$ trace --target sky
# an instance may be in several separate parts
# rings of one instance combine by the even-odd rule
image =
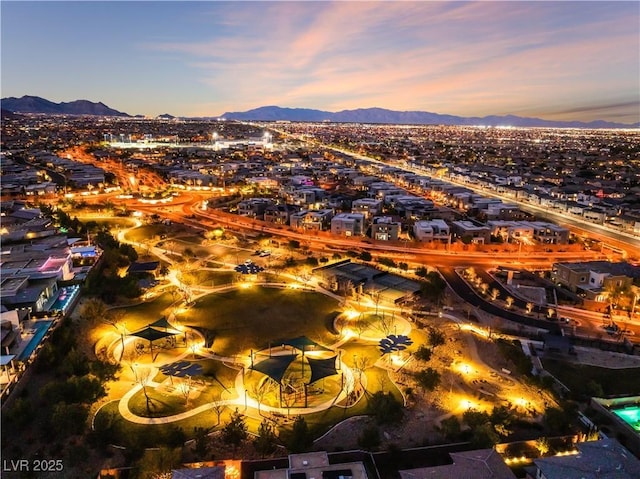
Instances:
[[[605,120],[623,123],[640,122],[640,2],[483,1],[479,2],[395,1],[376,2],[356,1],[111,2],[1,1],[1,97],[35,95],[57,102],[81,99],[100,101],[122,112],[154,116],[165,113],[182,116],[213,116],[270,105],[335,111],[370,107],[470,116],[514,114],[556,120]]]

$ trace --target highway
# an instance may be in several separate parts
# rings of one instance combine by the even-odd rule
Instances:
[[[578,217],[558,212],[526,202],[499,194],[493,191],[478,187],[477,185],[456,181],[450,178],[443,178],[443,180],[455,185],[461,186],[482,194],[494,197],[509,203],[514,203],[520,206],[522,210],[535,214],[559,225],[564,226],[579,234],[587,233],[592,237],[617,249],[624,250],[629,259],[640,260],[640,236],[621,231],[601,225],[592,223]],[[320,147],[362,160],[395,168],[420,175],[432,176],[423,169],[381,161],[367,156],[331,145],[326,145],[316,141],[303,140],[315,147]],[[292,135],[279,129],[272,129],[284,136],[288,136],[300,140],[297,135]]]
[[[376,243],[368,239],[336,237],[326,232],[311,231],[299,232],[285,226],[276,225],[212,209],[202,210],[203,201],[210,199],[214,195],[209,190],[180,192],[177,196],[172,196],[170,203],[154,204],[134,198],[119,198],[116,193],[87,196],[82,198],[88,202],[103,203],[107,201],[158,216],[205,231],[221,226],[231,231],[250,235],[267,234],[288,240],[294,240],[313,251],[329,254],[333,251],[344,252],[350,250],[358,252],[367,251],[374,257],[385,257],[404,262],[413,268],[420,265],[426,265],[438,268],[458,295],[467,302],[489,313],[528,325],[554,330],[564,329],[567,334],[590,336],[603,335],[602,316],[591,317],[578,311],[567,312],[559,310],[560,314],[573,319],[572,323],[552,322],[523,315],[512,311],[507,311],[478,296],[455,272],[454,268],[474,266],[479,271],[505,266],[517,269],[548,269],[556,262],[586,261],[605,258],[603,251],[527,252],[514,256],[513,252],[475,252],[449,247],[442,249],[431,249],[414,243],[405,245]],[[621,329],[627,330],[631,337],[640,338],[640,325],[626,323]],[[145,177],[145,183],[158,187],[167,188],[166,184],[158,182],[156,177]],[[523,309],[524,301],[515,298],[515,306]],[[586,225],[590,235],[600,235],[594,225],[594,232]],[[576,220],[580,228],[586,227]],[[371,161],[377,161],[357,155]]]

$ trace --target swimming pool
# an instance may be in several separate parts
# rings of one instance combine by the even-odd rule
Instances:
[[[80,285],[73,285],[71,286],[65,286],[60,288],[59,292],[58,297],[49,310],[51,312],[61,311],[66,316],[69,307],[78,295],[80,291]]]
[[[612,409],[612,412],[622,419],[622,420],[628,424],[636,431],[640,433],[640,406],[636,405],[629,405],[622,408],[616,409]]]
[[[20,352],[16,358],[18,360],[23,361],[28,359],[32,353],[40,343],[42,339],[53,323],[53,321],[39,321],[33,324],[33,328],[35,331],[32,337],[29,342],[24,349]]]

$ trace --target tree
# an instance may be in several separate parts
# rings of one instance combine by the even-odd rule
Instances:
[[[33,420],[33,408],[31,402],[28,398],[18,397],[15,401],[8,413],[3,416],[9,420],[13,427],[17,429],[22,429]]]
[[[463,420],[469,427],[473,429],[482,425],[490,423],[490,417],[487,413],[482,411],[478,411],[474,409],[469,409],[463,413]]]
[[[429,343],[432,348],[445,344],[445,336],[442,331],[438,329],[433,327],[428,327],[428,335]]]
[[[397,423],[403,418],[403,406],[401,402],[393,396],[390,392],[386,393],[378,391],[369,399],[369,408],[375,418],[377,423],[380,424]]]
[[[289,249],[291,250],[300,248],[300,242],[297,240],[289,240],[288,245]]]
[[[494,407],[490,416],[490,422],[494,428],[500,435],[505,437],[510,435],[512,431],[508,428],[512,425],[513,417],[511,410],[505,406],[497,406]]]
[[[432,368],[428,368],[419,372],[415,374],[416,380],[421,387],[425,390],[434,391],[440,383],[441,378],[440,373],[436,370]]]
[[[307,264],[309,266],[314,267],[318,266],[318,259],[312,256],[305,258],[305,264]]]
[[[146,400],[146,405],[147,413],[151,415],[150,405],[151,407],[151,400],[147,392],[146,387],[151,378],[150,379],[151,369],[149,368],[142,368],[134,366],[132,366],[134,371],[135,379],[136,383],[141,386]]]
[[[378,263],[385,266],[392,268],[398,267],[395,261],[391,258],[383,257],[378,258]]]
[[[551,432],[555,434],[566,434],[570,431],[571,427],[577,416],[577,409],[575,404],[566,402],[561,404],[561,408],[550,407],[545,410],[544,419],[544,423]]]
[[[432,271],[426,274],[425,281],[421,282],[420,291],[421,295],[426,299],[431,301],[438,305],[443,301],[447,285],[437,271]]]
[[[188,405],[188,401],[190,396],[191,390],[191,378],[188,374],[183,381],[181,381],[177,388],[180,393],[185,399],[185,405]]]
[[[432,353],[432,349],[426,346],[422,345],[421,345],[414,354],[415,358],[421,361],[428,361],[431,359]]]
[[[184,442],[186,441],[186,435],[182,429],[183,428],[173,425],[168,427],[168,429],[159,442],[166,444],[169,448],[175,448],[184,446]]]
[[[363,449],[367,451],[371,451],[375,449],[379,446],[381,441],[379,429],[376,425],[372,425],[365,428],[360,435],[357,440],[359,446]]]
[[[217,403],[211,408],[215,411],[217,418],[217,422],[216,426],[220,425],[220,418],[222,413],[226,406],[223,404]]]
[[[229,421],[224,427],[222,433],[223,440],[226,444],[230,444],[234,447],[234,451],[247,437],[247,426],[244,417],[239,413],[237,407]]]
[[[126,323],[124,320],[125,314],[124,310],[120,309],[112,309],[105,312],[101,317],[105,323],[110,325],[115,328],[115,329],[121,337],[121,345],[122,349],[120,357],[121,361],[125,352],[125,346],[124,339],[126,331]]]
[[[372,260],[372,256],[370,252],[366,251],[364,251],[359,254],[358,258],[363,261],[368,262]]]
[[[68,352],[68,353],[63,364],[61,365],[61,369],[70,376],[74,375],[77,376],[88,374],[90,365],[87,356],[81,351],[74,347]]]
[[[100,360],[96,360],[91,362],[89,366],[90,372],[102,381],[107,381],[114,380],[121,367],[120,364],[113,364],[109,362]]]
[[[366,331],[368,327],[368,321],[366,320],[361,317],[353,323],[353,328],[356,332],[357,333],[359,338]]]
[[[474,429],[472,435],[470,442],[472,446],[476,449],[492,448],[496,444],[499,442],[499,437],[489,423],[486,423]]]
[[[476,280],[477,276],[477,274],[474,267],[469,267],[465,269],[465,273],[470,282],[474,282]]]
[[[290,416],[290,408],[293,407],[296,401],[296,395],[293,393],[288,393],[285,390],[281,396],[281,400],[284,404],[287,409],[287,416]]]
[[[210,440],[208,436],[208,429],[201,427],[194,427],[194,452],[196,456],[201,459],[206,455],[209,450],[210,446]]]
[[[258,430],[258,437],[254,441],[254,447],[261,455],[263,457],[274,452],[277,447],[277,439],[273,425],[265,418],[261,423]]]
[[[354,360],[354,366],[356,371],[358,375],[358,380],[361,386],[363,386],[362,381],[362,377],[365,370],[371,366],[371,359],[367,356],[361,355],[363,356],[357,356]]]
[[[491,299],[492,301],[496,301],[500,295],[500,291],[496,288],[492,288],[490,292]]]
[[[420,266],[415,269],[415,275],[421,277],[426,277],[428,273],[428,271],[426,267]]]
[[[61,437],[68,437],[69,435],[80,434],[83,432],[88,415],[88,410],[84,405],[78,404],[66,404],[61,402],[54,405],[50,420],[52,429]]]
[[[293,453],[299,453],[307,451],[313,444],[313,437],[303,416],[298,416],[294,422],[290,435],[287,442],[287,448]]]
[[[106,304],[102,301],[95,298],[91,298],[84,304],[80,312],[80,318],[88,322],[91,322],[107,317],[107,308]]]
[[[395,323],[395,312],[390,315],[387,314],[383,311],[381,316],[378,315],[380,324],[380,328],[381,328],[384,334],[388,336],[390,334],[394,331]],[[379,299],[379,293],[378,296]]]
[[[258,403],[258,412],[260,415],[260,406],[264,398],[268,393],[272,391],[273,387],[273,383],[271,381],[269,377],[264,381],[251,383],[250,390],[252,394],[256,399]]]
[[[451,416],[442,420],[440,424],[440,431],[444,436],[448,440],[454,440],[458,438],[461,432],[461,428],[459,420],[455,416]]]
[[[541,456],[542,456],[546,455],[549,451],[550,449],[550,445],[549,440],[545,437],[539,437],[535,442],[535,446]]]

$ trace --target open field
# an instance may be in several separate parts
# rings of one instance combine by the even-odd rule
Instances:
[[[187,326],[195,326],[215,331],[214,351],[220,356],[229,356],[240,353],[248,353],[250,349],[263,349],[268,347],[270,342],[277,346],[277,340],[305,335],[322,344],[330,344],[335,342],[335,336],[330,333],[327,327],[338,307],[337,302],[319,293],[300,292],[295,290],[254,287],[247,289],[238,289],[227,292],[208,295],[200,299],[187,311],[178,315],[179,322]]]

